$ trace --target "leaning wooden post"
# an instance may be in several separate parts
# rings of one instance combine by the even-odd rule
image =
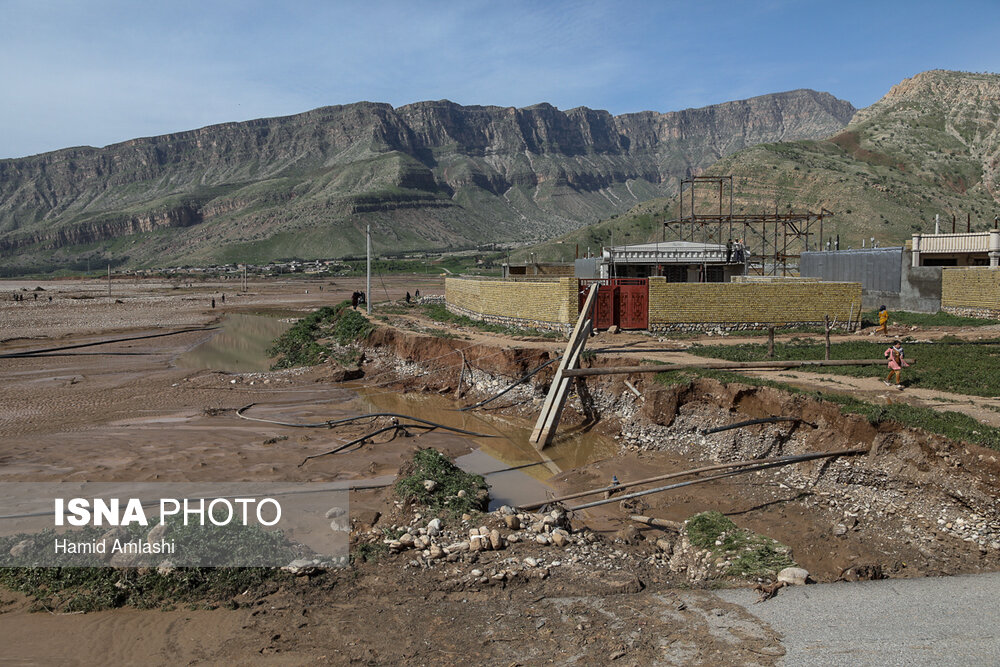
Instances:
[[[768,350],[767,354],[768,358],[774,358],[774,341],[775,329],[773,326],[768,328]]]
[[[831,325],[829,315],[825,315],[825,360],[830,361],[831,344],[830,335],[831,329]]]
[[[565,371],[575,367],[591,329],[591,321],[589,314],[599,288],[596,282],[591,287],[560,363],[557,369],[541,412],[529,440],[539,449],[544,448],[549,442],[558,424],[559,419],[568,391],[570,379],[564,375]]]

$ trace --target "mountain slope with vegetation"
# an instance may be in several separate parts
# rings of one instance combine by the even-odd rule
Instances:
[[[915,232],[933,233],[935,215],[940,215],[942,230],[950,232],[954,215],[957,231],[965,231],[968,217],[974,232],[991,227],[1000,205],[1000,75],[935,70],[924,72],[893,87],[881,100],[857,113],[846,128],[825,139],[759,144],[721,159],[702,174],[734,176],[734,213],[829,209],[836,215],[824,225],[827,239],[839,235],[842,247],[860,247],[862,240],[875,237],[880,245],[901,244]],[[613,234],[615,243],[661,239],[663,220],[677,217],[677,198],[673,197],[646,201],[627,212],[530,250],[540,258],[568,258],[576,246],[597,248],[610,243]],[[717,201],[710,196],[699,198],[700,212],[711,210]]]
[[[365,225],[371,224],[376,248],[381,252],[470,246],[480,243],[540,240],[624,211],[637,203],[674,192],[678,177],[702,170],[720,158],[755,143],[825,136],[843,127],[855,111],[852,106],[825,93],[802,90],[671,113],[646,112],[616,116],[582,107],[563,112],[545,103],[523,109],[456,105],[448,101],[422,102],[398,108],[369,102],[318,109],[294,116],[212,126],[193,131],[133,140],[99,149],[82,147],[0,162],[0,257],[7,273],[82,267],[86,262],[146,266],[341,256],[363,250]]]

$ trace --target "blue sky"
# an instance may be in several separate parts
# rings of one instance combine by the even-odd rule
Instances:
[[[580,105],[621,113],[645,110],[670,111],[798,88],[823,89],[860,107],[871,104],[902,79],[933,68],[1000,72],[1000,2],[877,2],[809,2],[802,0],[561,2],[498,0],[439,2],[404,0],[259,2],[254,0],[0,0],[0,158],[23,156],[78,145],[101,146],[128,139],[196,128],[215,123],[297,113],[321,106],[368,100],[400,105],[427,99],[521,107],[544,101],[566,110]]]

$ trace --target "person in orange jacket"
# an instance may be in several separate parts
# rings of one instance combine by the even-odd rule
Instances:
[[[881,333],[886,336],[888,335],[887,328],[887,324],[889,316],[885,305],[882,305],[879,310],[878,317],[878,321]]]

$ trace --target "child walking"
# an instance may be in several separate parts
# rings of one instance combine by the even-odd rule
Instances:
[[[894,374],[896,379],[895,383],[895,387],[899,389],[903,389],[901,382],[901,368],[911,365],[905,361],[901,343],[898,339],[894,341],[893,346],[889,348],[884,352],[884,356],[888,358],[888,364],[889,372],[884,382],[887,386],[893,386],[892,379]]]

